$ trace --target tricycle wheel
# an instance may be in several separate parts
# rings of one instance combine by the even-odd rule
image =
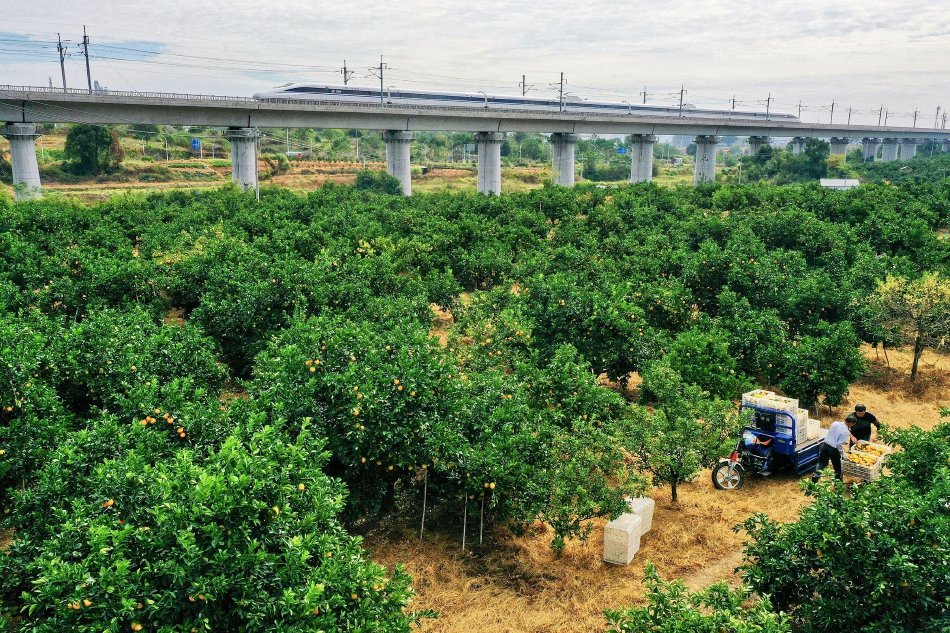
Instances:
[[[737,464],[727,461],[722,461],[712,471],[712,481],[716,489],[723,490],[732,490],[740,488],[743,485],[745,476],[744,469]]]

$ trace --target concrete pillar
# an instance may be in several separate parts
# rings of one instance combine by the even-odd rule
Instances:
[[[711,135],[697,135],[694,140],[696,147],[694,182],[696,184],[704,182],[715,182],[716,146],[719,140],[717,136]]]
[[[749,136],[749,142],[751,155],[755,156],[759,151],[763,147],[769,144],[770,140],[769,136]]]
[[[842,137],[832,137],[830,140],[830,149],[831,155],[846,155],[850,139]]]
[[[877,151],[881,144],[880,139],[871,137],[866,137],[862,139],[862,157],[864,162],[872,162],[876,159]]]
[[[913,159],[916,155],[917,150],[918,140],[906,138],[902,142],[900,154],[900,159],[904,161]]]
[[[894,161],[898,158],[899,139],[893,138],[883,138],[881,161]]]
[[[497,195],[501,193],[501,146],[503,134],[495,132],[477,132],[476,136],[478,161],[477,184],[477,192]]]
[[[654,155],[654,146],[657,141],[657,136],[650,134],[633,134],[632,141],[630,182],[648,182],[652,180],[652,176]]]
[[[945,152],[950,152],[950,140],[944,140],[942,146],[942,151]]]
[[[399,180],[402,187],[403,195],[407,196],[411,195],[411,167],[410,152],[413,136],[412,132],[400,131],[386,131],[383,135],[386,145],[386,158],[387,172]]]
[[[805,147],[807,138],[803,137],[794,137],[790,143],[790,147],[793,154],[800,154],[804,152]]]
[[[256,189],[258,182],[257,140],[260,134],[256,128],[231,128],[225,132],[225,137],[231,142],[232,181],[238,184],[245,190]]]
[[[15,196],[15,200],[23,200],[41,197],[41,184],[36,153],[35,139],[39,136],[36,131],[36,125],[24,123],[7,123],[0,133],[9,140],[11,148],[11,158]]]
[[[578,135],[566,133],[553,133],[550,139],[552,144],[553,178],[555,184],[569,187],[575,185],[575,152]]]

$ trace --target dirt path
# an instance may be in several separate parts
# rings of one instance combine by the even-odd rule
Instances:
[[[690,575],[683,579],[687,587],[693,591],[705,588],[720,581],[726,580],[730,585],[736,586],[740,584],[740,577],[735,572],[736,568],[743,563],[743,556],[741,551],[735,551],[728,554],[719,560],[711,563],[702,569]]]

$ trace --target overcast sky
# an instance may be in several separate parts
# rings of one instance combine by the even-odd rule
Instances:
[[[246,95],[287,82],[340,83],[343,60],[354,70],[353,85],[379,86],[367,69],[385,56],[387,85],[405,88],[517,94],[523,73],[534,94],[550,96],[563,70],[568,91],[585,98],[611,101],[640,100],[645,86],[650,103],[673,103],[682,84],[688,101],[699,107],[727,107],[733,95],[748,109],[762,109],[769,92],[775,100],[772,109],[795,113],[800,100],[805,106],[802,119],[828,121],[830,103],[835,102],[835,122],[844,123],[849,106],[855,110],[853,122],[876,122],[881,105],[890,110],[890,122],[910,125],[913,110],[921,111],[918,126],[932,126],[937,106],[950,107],[950,10],[935,0],[672,0],[511,2],[499,0],[426,2],[419,0],[360,1],[246,0],[53,1],[49,0],[1,0],[16,5],[0,16],[0,84],[61,85],[55,41],[57,31],[67,40],[67,83],[72,87],[85,87],[85,70],[79,46],[83,25],[88,25],[93,78],[111,89]]]

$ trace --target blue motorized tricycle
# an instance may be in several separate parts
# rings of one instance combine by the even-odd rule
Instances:
[[[712,470],[712,481],[717,490],[736,490],[743,485],[747,472],[766,476],[780,470],[792,470],[799,475],[815,471],[822,437],[805,439],[805,433],[795,415],[787,411],[754,404],[742,404],[739,413],[745,420],[735,449],[729,458],[722,459]]]

